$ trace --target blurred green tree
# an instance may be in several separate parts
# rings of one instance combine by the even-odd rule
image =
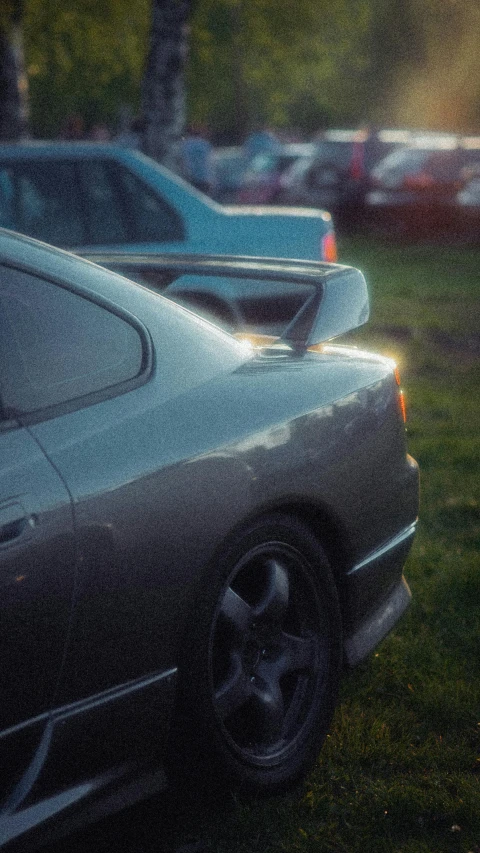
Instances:
[[[31,130],[37,136],[56,136],[69,114],[81,115],[87,128],[98,121],[107,121],[111,126],[142,109],[146,118],[145,150],[162,160],[181,131],[186,112],[190,120],[208,123],[216,137],[240,138],[257,122],[283,127],[307,123],[309,130],[330,122],[344,122],[357,115],[360,96],[358,82],[366,62],[364,43],[369,24],[370,0],[338,0],[334,6],[324,0],[313,4],[306,0],[298,0],[293,16],[291,0],[168,0],[138,0],[135,5],[126,0],[82,0],[25,0],[24,31],[31,96]]]
[[[3,0],[0,10],[0,140],[16,140],[27,132],[28,121],[28,84],[24,66],[23,37],[23,19],[24,5],[23,0]]]
[[[106,122],[114,132],[119,123],[140,108],[140,91],[150,20],[151,0],[138,0],[133,4],[128,0],[81,0],[25,0],[24,33],[31,101],[30,127],[35,136],[52,137],[60,133],[66,119],[72,115],[81,116],[87,129],[99,122]]]
[[[30,129],[34,136],[56,136],[68,115],[80,115],[87,129],[97,122],[106,122],[113,131],[143,110],[145,121],[144,150],[165,161],[173,151],[187,119],[209,125],[214,141],[239,142],[258,123],[310,133],[324,126],[351,126],[363,122],[451,129],[472,129],[480,119],[480,7],[477,0],[343,0],[298,0],[294,5],[288,0],[123,0],[0,0],[0,136],[14,138],[21,134],[27,119],[27,96],[30,92]],[[27,75],[22,74],[22,21]]]
[[[284,128],[298,127],[309,132],[327,124],[356,121],[362,112],[359,103],[364,101],[363,72],[366,67],[371,0],[336,0],[335,4],[322,0],[299,0],[293,9],[291,0],[199,0],[193,13],[187,79],[187,111],[199,120],[209,124],[217,136],[239,140],[258,123]]]

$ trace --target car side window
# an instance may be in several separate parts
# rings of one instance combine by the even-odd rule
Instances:
[[[54,283],[16,269],[0,266],[0,390],[4,410],[25,415],[53,406],[66,403],[96,392],[105,391],[134,378],[141,373],[144,360],[143,344],[139,331],[129,322],[101,305]]]
[[[12,177],[8,169],[0,167],[0,227],[12,229],[15,229],[15,223],[13,199],[13,184]]]
[[[73,246],[85,243],[84,223],[79,190],[74,164],[44,160],[34,163],[20,163],[0,167],[0,222],[4,226],[58,246]]]
[[[130,218],[133,242],[158,242],[181,241],[186,238],[185,226],[181,217],[162,196],[159,192],[155,192],[140,179],[128,169],[112,164],[112,171],[114,175],[115,184],[121,196],[122,202]]]
[[[119,244],[132,241],[133,237],[128,212],[122,202],[120,189],[115,182],[107,161],[98,159],[79,161],[78,166],[81,177],[87,222],[88,236],[86,242],[93,245],[110,244]]]

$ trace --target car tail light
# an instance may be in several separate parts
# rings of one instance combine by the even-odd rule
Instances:
[[[335,235],[333,231],[331,231],[324,235],[321,240],[320,254],[322,260],[335,263],[338,259],[337,245]]]
[[[354,141],[353,144],[351,161],[349,167],[349,175],[354,180],[360,180],[365,176],[364,157],[364,146],[362,141]]]
[[[395,367],[394,373],[396,382],[398,387],[398,397],[399,405],[403,421],[405,424],[407,419],[406,414],[406,406],[405,399],[403,391],[401,387],[401,380],[400,373],[398,367]]]
[[[435,185],[435,179],[426,172],[420,172],[404,176],[402,184],[403,188],[414,191],[428,189]]]

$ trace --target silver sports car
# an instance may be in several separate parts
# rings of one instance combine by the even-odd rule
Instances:
[[[408,606],[410,594],[402,572],[415,530],[418,502],[418,470],[406,449],[403,399],[394,362],[380,356],[329,342],[368,319],[368,297],[364,277],[356,269],[323,263],[242,258],[156,256],[155,264],[167,290],[211,293],[224,286],[255,295],[249,326],[238,338],[188,308],[96,264],[10,232],[0,232],[0,846],[25,848],[165,787],[171,775],[194,764],[203,776],[254,791],[274,792],[300,778],[314,762],[330,725],[343,666],[355,666],[382,640]]]

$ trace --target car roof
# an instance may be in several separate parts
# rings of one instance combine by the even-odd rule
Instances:
[[[412,162],[419,162],[424,161],[433,156],[441,158],[444,154],[445,158],[471,155],[475,159],[480,157],[480,138],[476,137],[465,139],[451,135],[440,137],[436,136],[430,137],[418,137],[413,143],[394,150],[379,162],[377,168],[379,170],[406,165]]]
[[[314,152],[315,148],[315,144],[306,142],[306,143],[297,142],[295,143],[284,143],[280,149],[280,153],[286,154],[290,156],[296,156],[301,157],[310,155]]]
[[[188,186],[180,177],[162,164],[144,154],[139,150],[116,144],[112,142],[39,140],[24,140],[19,142],[0,143],[0,157],[5,161],[11,160],[17,162],[21,161],[58,160],[89,160],[96,158],[110,158],[116,161],[122,161],[126,164],[148,165],[149,170],[154,170],[159,174],[183,185]]]
[[[316,142],[326,141],[342,143],[364,142],[374,135],[378,140],[387,144],[406,144],[412,139],[412,131],[408,129],[396,128],[374,128],[370,129],[367,127],[354,129],[332,128],[326,129],[317,135]]]
[[[23,140],[18,142],[4,142],[0,143],[0,153],[2,156],[29,157],[37,157],[38,155],[55,158],[59,156],[90,156],[94,153],[104,154],[105,152],[130,150],[112,143],[106,142],[84,141],[31,140]]]

